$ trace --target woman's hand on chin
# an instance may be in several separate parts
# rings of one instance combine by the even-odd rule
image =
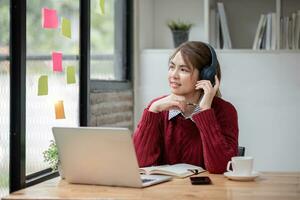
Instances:
[[[204,92],[203,96],[199,104],[201,110],[203,110],[210,109],[213,99],[217,92],[219,88],[220,84],[220,82],[216,75],[215,77],[215,83],[214,87],[209,80],[203,80],[197,81],[196,88],[196,90],[198,90],[202,89]]]
[[[182,111],[183,112],[185,111],[186,107],[185,97],[176,95],[175,94],[171,94],[163,98],[156,101],[150,106],[149,111],[157,113],[159,112],[168,110],[173,109],[177,109]]]

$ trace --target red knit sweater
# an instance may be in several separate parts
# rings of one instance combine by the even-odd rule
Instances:
[[[181,114],[169,120],[168,117],[168,111],[164,111],[159,113],[155,113],[148,110],[152,103],[163,97],[153,100],[145,110],[136,130],[133,137],[135,147],[139,165],[141,167],[166,164],[186,163],[201,166],[211,173],[223,173],[226,169],[227,162],[231,159],[232,156],[236,156],[238,151],[238,126],[237,113],[233,105],[217,97],[215,97],[212,103],[212,108],[200,112],[192,116],[193,120],[184,118]]]

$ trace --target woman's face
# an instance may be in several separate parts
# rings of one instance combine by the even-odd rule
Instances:
[[[183,96],[187,96],[192,95],[196,92],[195,87],[197,80],[198,82],[199,73],[198,69],[194,68],[186,63],[184,61],[182,55],[180,51],[177,52],[177,53],[172,59],[169,64],[169,68],[168,77],[169,85],[173,94]]]

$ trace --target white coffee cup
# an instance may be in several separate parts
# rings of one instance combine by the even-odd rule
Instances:
[[[228,162],[227,167],[227,171],[229,171],[233,173],[235,175],[244,176],[248,176],[252,174],[253,168],[253,164],[254,160],[253,157],[242,157],[236,156],[238,157],[233,157],[232,156],[231,161]],[[230,170],[230,166],[232,165],[232,170]]]

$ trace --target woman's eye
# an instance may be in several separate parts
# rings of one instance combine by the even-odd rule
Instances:
[[[174,69],[174,67],[175,66],[171,65],[170,64],[169,69]]]
[[[189,72],[189,70],[185,68],[181,68],[181,71],[184,72]]]

